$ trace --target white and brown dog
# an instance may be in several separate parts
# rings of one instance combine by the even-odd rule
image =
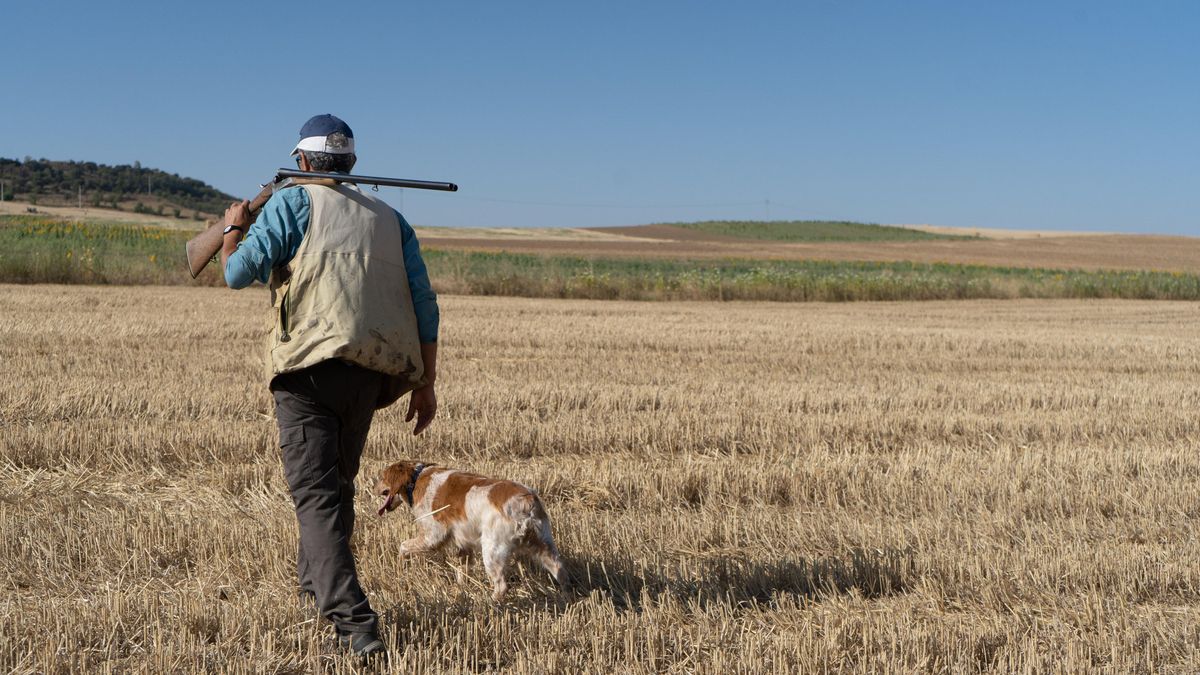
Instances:
[[[407,503],[424,533],[401,543],[400,558],[452,545],[461,554],[481,553],[484,566],[494,590],[493,599],[500,603],[507,590],[505,571],[513,554],[523,554],[540,564],[561,587],[565,581],[563,567],[551,535],[549,518],[539,498],[533,490],[512,481],[494,479],[433,464],[404,461],[387,466],[376,485],[374,493],[386,499],[378,512],[380,516],[397,508],[401,502]]]

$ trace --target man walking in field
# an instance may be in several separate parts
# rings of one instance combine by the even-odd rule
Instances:
[[[227,209],[221,258],[227,285],[234,290],[269,280],[275,313],[268,360],[285,476],[293,498],[300,531],[298,574],[301,594],[314,599],[322,615],[334,623],[341,646],[363,657],[385,650],[377,631],[377,616],[360,586],[350,545],[354,524],[354,482],[374,412],[411,391],[406,421],[416,418],[415,435],[432,423],[437,407],[435,388],[439,311],[413,229],[395,209],[351,185],[304,184],[278,191],[266,204],[251,226],[247,202],[235,203]],[[293,154],[302,170],[348,174],[356,162],[353,133],[347,124],[333,115],[318,115],[304,125]]]

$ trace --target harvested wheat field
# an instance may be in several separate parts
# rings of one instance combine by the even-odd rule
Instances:
[[[1195,535],[1199,505],[1200,305],[1162,302],[1003,301],[890,304],[643,303],[444,297],[438,421],[420,440],[406,434],[398,408],[381,412],[365,456],[359,494],[385,463],[406,456],[518,479],[541,491],[575,586],[560,593],[545,575],[526,568],[513,579],[508,603],[494,608],[478,567],[459,585],[452,562],[436,557],[397,562],[398,545],[417,528],[403,509],[380,520],[369,497],[361,500],[356,549],[363,579],[394,651],[393,672],[972,672],[1191,671],[1200,666],[1200,545]],[[270,402],[257,360],[267,294],[219,289],[8,286],[0,289],[0,585],[0,670],[30,671],[349,672],[358,666],[330,650],[331,630],[299,603],[292,575],[297,532],[280,466]]]

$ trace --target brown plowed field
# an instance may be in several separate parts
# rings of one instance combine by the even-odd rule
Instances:
[[[612,256],[691,258],[753,258],[787,260],[902,261],[1041,268],[1143,270],[1200,272],[1200,238],[1156,235],[1069,235],[1037,238],[978,239],[901,242],[846,242],[784,243],[732,239],[669,226],[650,226],[634,228],[607,228],[602,232],[615,235],[624,229],[634,236],[602,240],[527,237],[519,239],[484,236],[444,236],[444,229],[435,236],[422,236],[422,244],[433,248],[607,257]]]

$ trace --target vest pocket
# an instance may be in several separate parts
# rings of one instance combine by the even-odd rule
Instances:
[[[280,301],[279,316],[279,341],[285,343],[290,341],[289,327],[288,300],[290,293],[290,287],[284,294]]]

